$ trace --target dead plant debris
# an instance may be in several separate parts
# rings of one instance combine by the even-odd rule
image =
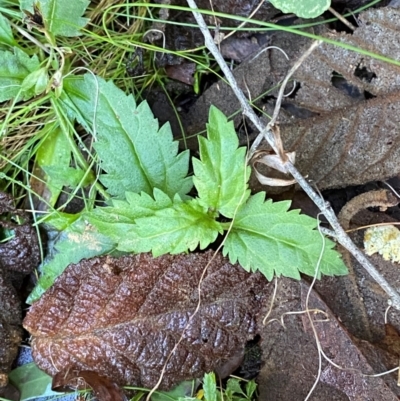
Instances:
[[[14,201],[10,195],[4,193],[0,193],[0,225],[3,235],[9,235],[13,237],[7,241],[0,243],[0,308],[1,312],[0,317],[0,391],[8,385],[8,373],[17,354],[18,348],[22,338],[22,319],[21,302],[16,289],[20,286],[22,280],[25,275],[33,270],[39,264],[39,249],[36,232],[29,223],[26,213],[17,211],[13,205]],[[21,224],[17,221],[20,220]]]
[[[103,257],[84,260],[77,264],[70,265],[38,302],[33,305],[24,321],[24,326],[33,336],[31,345],[35,362],[42,369],[52,376],[64,370],[92,371],[109,378],[120,385],[133,384],[151,388],[158,382],[161,370],[165,366],[161,388],[166,389],[181,381],[201,376],[206,372],[217,370],[239,352],[244,350],[245,343],[257,334],[256,318],[263,298],[262,294],[267,282],[261,274],[247,273],[239,265],[232,265],[218,253],[212,261],[213,252],[209,251],[203,254],[167,255],[153,259],[148,253],[117,258]],[[204,268],[210,262],[200,287],[201,300],[198,312],[194,313],[199,300],[198,284]],[[168,358],[177,343],[177,350]]]

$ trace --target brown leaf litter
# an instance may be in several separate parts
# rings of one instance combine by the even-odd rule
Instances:
[[[36,365],[54,377],[59,371],[92,371],[109,378],[120,385],[136,385],[152,388],[159,379],[161,370],[166,366],[160,388],[166,389],[183,380],[200,377],[206,372],[216,370],[244,349],[246,342],[257,334],[256,318],[260,310],[266,280],[260,273],[250,274],[239,266],[231,264],[219,254],[212,260],[213,252],[209,251],[203,254],[167,255],[153,259],[148,253],[116,258],[106,256],[83,261],[70,265],[47,292],[31,308],[24,321],[24,326],[32,335],[32,352]],[[198,286],[204,267],[210,262],[200,287],[201,301],[198,311],[194,314],[199,300]]]
[[[300,67],[293,77],[297,82],[296,90],[283,101],[279,122],[285,150],[296,152],[296,166],[303,175],[309,177],[321,190],[362,184],[370,181],[386,179],[400,173],[400,165],[397,161],[400,157],[400,67],[377,59],[323,42]],[[309,47],[311,39],[285,32],[267,35],[254,53],[241,63],[233,72],[239,86],[250,100],[255,100],[256,105],[271,115],[279,85],[293,62]],[[359,15],[360,26],[351,34],[334,32],[324,27],[307,28],[306,31],[396,60],[400,60],[400,9],[385,7],[365,11]],[[181,113],[186,133],[190,136],[203,130],[211,103],[230,116],[241,108],[228,85],[219,80],[204,92],[187,113]],[[266,50],[266,45],[276,46],[288,54],[290,61],[276,48]],[[234,117],[235,126],[244,123],[240,113]],[[258,190],[266,189],[254,180],[252,187]],[[270,178],[269,169],[261,170],[262,174]],[[247,137],[242,137],[242,144],[247,144]],[[293,89],[289,84],[286,94]],[[189,146],[198,146],[193,142],[189,142]],[[261,96],[264,92],[267,100]]]
[[[296,166],[302,174],[310,179],[321,189],[341,187],[363,184],[370,181],[386,179],[400,173],[400,141],[400,66],[390,64],[355,52],[323,42],[299,68],[294,77],[298,83],[298,88],[293,97],[285,99],[281,116],[281,134],[286,151],[296,151]],[[396,60],[400,60],[400,9],[386,7],[367,11],[359,15],[360,25],[352,34],[326,32],[323,36]],[[340,77],[346,85],[347,91],[335,86],[335,77]]]
[[[315,336],[306,313],[299,314],[294,312],[305,311],[309,285],[305,282],[282,278],[277,281],[278,287],[271,312],[261,333],[261,345],[264,356],[264,365],[258,379],[259,385],[259,399],[265,401],[284,401],[303,400],[311,389],[317,377],[319,369],[318,354]],[[378,377],[365,376],[380,373],[398,366],[398,359],[396,355],[366,341],[360,340],[350,334],[313,289],[310,294],[308,306],[318,338],[323,351],[338,368],[322,358],[320,379],[309,399],[315,401],[325,400],[336,401],[368,401],[372,400],[395,401],[400,395],[400,389],[397,385],[397,373]],[[270,295],[273,288],[269,288]]]
[[[0,308],[1,312],[0,319],[0,397],[8,392],[8,373],[17,354],[19,345],[22,338],[22,318],[21,303],[17,290],[21,284],[23,277],[37,266],[39,262],[39,249],[36,232],[29,222],[26,214],[15,209],[12,197],[4,193],[0,193],[0,227],[7,230],[8,234],[13,234],[13,237],[8,241],[0,243]],[[17,219],[23,222],[18,224]]]

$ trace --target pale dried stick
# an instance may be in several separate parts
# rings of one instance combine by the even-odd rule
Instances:
[[[276,153],[280,156],[283,162],[289,161],[287,156],[286,156],[284,151],[283,146],[280,135],[273,129],[279,115],[280,109],[286,86],[289,80],[294,73],[300,66],[303,62],[313,51],[317,47],[323,42],[321,41],[314,41],[312,44],[294,64],[287,74],[281,85],[277,98],[274,110],[272,117],[270,121],[264,129],[260,130],[261,132],[254,141],[252,146],[249,152],[248,159],[250,159],[254,153],[264,137],[269,142],[267,138],[268,132],[272,132],[274,136],[274,140],[278,151],[274,149]]]
[[[376,269],[352,241],[343,229],[337,219],[335,214],[329,204],[322,198],[318,195],[301,174],[289,160],[282,160],[282,162],[288,172],[291,173],[298,183],[326,217],[335,232],[335,237],[339,243],[345,247],[368,272],[388,295],[392,304],[396,309],[400,310],[400,296],[390,285],[387,281]],[[194,16],[205,39],[205,44],[215,58],[239,101],[243,110],[243,114],[250,119],[260,132],[263,132],[263,137],[277,154],[280,154],[279,149],[275,141],[275,137],[273,132],[265,127],[252,109],[242,91],[239,87],[232,73],[217,48],[202,16],[201,13],[197,12],[198,9],[194,0],[187,0],[188,5],[192,10]]]
[[[345,18],[334,9],[331,7],[329,7],[329,11],[344,24],[350,28],[353,31],[357,28],[352,24]]]

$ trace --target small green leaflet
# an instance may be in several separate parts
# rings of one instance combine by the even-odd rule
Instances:
[[[45,130],[47,131],[46,137],[41,141],[36,154],[36,167],[43,170],[47,175],[46,179],[46,184],[50,192],[48,202],[51,206],[55,205],[65,183],[58,179],[58,181],[52,177],[46,169],[50,167],[66,168],[70,165],[71,157],[71,151],[67,137],[60,127],[57,121],[52,123],[43,125],[42,132]]]
[[[248,399],[253,399],[253,396],[257,388],[257,384],[254,379],[247,382],[246,386],[246,394]]]
[[[44,216],[44,220],[42,220],[42,224],[46,225],[46,232],[56,231],[60,232],[66,229],[71,225],[79,218],[80,218],[80,214],[71,214],[63,212],[58,211],[54,211],[54,213],[50,214]]]
[[[238,379],[234,378],[229,378],[226,385],[226,392],[232,394],[230,395],[236,394],[245,395],[241,387]]]
[[[115,249],[116,245],[111,239],[98,231],[96,227],[89,223],[90,216],[90,212],[87,217],[84,212],[81,217],[76,220],[60,234],[58,239],[54,246],[56,249],[56,253],[50,261],[45,261],[40,268],[42,273],[36,286],[28,298],[27,303],[32,303],[40,297],[53,283],[56,277],[60,275],[70,263],[77,263],[84,258],[89,258],[108,253]]]
[[[134,224],[137,218],[149,217],[154,215],[156,211],[172,207],[173,202],[168,196],[156,188],[153,194],[154,198],[143,192],[140,194],[126,192],[126,201],[118,200],[112,200],[112,206],[106,207],[100,207],[87,214],[90,223],[95,226],[98,231],[107,236],[117,243],[119,243],[127,237],[131,231]]]
[[[10,24],[8,19],[0,13],[0,43],[6,45],[13,46],[17,45],[17,43],[14,38],[13,35]]]
[[[257,385],[254,380],[249,381],[245,381],[240,379],[234,378],[229,378],[226,384],[226,387],[224,391],[224,399],[232,401],[249,401],[253,400],[255,391],[256,391]],[[242,386],[245,387],[245,391],[243,391]]]
[[[23,92],[33,91],[34,96],[41,94],[47,89],[49,81],[48,72],[46,67],[41,67],[43,68],[38,69],[29,74],[23,81],[21,85]]]
[[[10,372],[9,377],[10,380],[20,392],[20,401],[24,401],[36,399],[43,397],[58,396],[58,397],[63,394],[59,392],[55,392],[51,390],[52,381],[52,377],[48,375],[37,367],[35,363],[32,362],[19,367]]]
[[[209,215],[206,208],[199,203],[197,199],[184,202],[176,194],[171,207],[155,211],[154,215],[136,219],[134,225],[127,236],[120,241],[118,245],[118,250],[126,252],[133,252],[138,253],[152,251],[153,256],[156,257],[166,253],[176,254],[195,250],[200,244],[200,249],[204,249],[211,243],[215,241],[219,233],[223,232],[221,224],[214,219],[213,215]]]
[[[216,373],[212,372],[210,373],[206,373],[204,376],[203,382],[204,398],[205,401],[217,401],[217,394],[216,379],[215,374]]]
[[[299,17],[304,18],[315,18],[319,16],[325,12],[329,8],[331,4],[331,0],[270,0],[272,5],[280,10],[284,13],[293,13]]]
[[[22,12],[25,10],[34,13],[33,4],[36,4],[42,15],[46,31],[55,36],[75,37],[81,35],[80,29],[88,23],[89,19],[87,18],[82,18],[82,16],[90,2],[89,0],[75,0],[71,1],[49,0],[20,0],[20,8]]]
[[[208,139],[199,136],[200,160],[193,158],[193,162],[194,174],[193,181],[196,188],[201,202],[207,207],[217,211],[226,217],[232,218],[237,208],[246,201],[250,194],[247,183],[250,175],[250,167],[246,166],[246,162],[245,158],[246,152],[246,148],[238,148],[238,139],[232,122],[228,122],[224,114],[215,107],[211,105],[209,116],[209,122],[207,125]]]
[[[189,155],[187,151],[178,154],[178,143],[173,138],[169,123],[160,128],[146,101],[137,106],[132,95],[127,96],[111,82],[107,82],[100,78],[87,74],[83,77],[72,77],[64,79],[64,89],[61,99],[66,107],[69,114],[75,116],[79,122],[89,130],[95,125],[94,135],[96,139],[95,148],[101,161],[101,167],[108,173],[101,176],[100,180],[108,189],[109,193],[119,199],[124,199],[127,191],[138,193],[143,192],[152,194],[154,188],[158,188],[172,198],[176,194],[185,197],[192,187],[192,179],[188,177]]]
[[[19,93],[23,100],[27,100],[33,96],[34,92],[33,88],[24,92],[22,90],[21,86],[25,78],[31,73],[35,71],[39,68],[39,61],[36,55],[30,57],[23,51],[15,47],[12,52],[8,51],[0,51],[0,102],[3,102],[15,98]]]
[[[55,186],[58,187],[66,186],[72,188],[76,188],[79,184],[83,187],[88,185],[93,182],[95,178],[92,172],[85,174],[84,170],[71,167],[59,166],[56,165],[52,166],[44,166],[43,169],[46,173],[52,183],[48,185],[50,190]]]
[[[275,276],[283,276],[300,279],[300,272],[314,277],[317,264],[323,244],[322,239],[316,228],[317,220],[304,215],[300,215],[298,210],[287,211],[290,205],[290,201],[274,202],[270,200],[265,201],[265,193],[261,192],[249,198],[248,202],[241,208],[237,214],[231,231],[228,235],[223,250],[223,254],[228,255],[232,264],[238,262],[248,271],[261,271],[269,281]],[[325,238],[325,248],[319,269],[318,278],[321,274],[330,275],[347,275],[347,269],[342,260],[339,253],[332,249],[335,244],[331,241]]]

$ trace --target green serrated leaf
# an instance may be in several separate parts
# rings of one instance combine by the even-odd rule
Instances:
[[[226,217],[231,218],[233,217],[237,208],[246,201],[250,194],[247,183],[250,175],[250,169],[246,164],[245,158],[246,148],[238,148],[238,139],[232,122],[228,122],[224,114],[215,107],[211,106],[209,116],[209,122],[207,126],[208,139],[199,136],[200,160],[193,158],[193,162],[194,174],[193,181],[201,201],[206,207],[219,212]]]
[[[206,373],[204,376],[203,383],[204,397],[205,401],[217,401],[217,393],[216,380],[215,373],[211,372],[212,373]]]
[[[0,51],[0,102],[3,102],[15,97],[20,93],[22,94],[22,99],[26,100],[34,95],[34,89],[32,88],[22,93],[21,85],[25,78],[32,72],[39,68],[39,61],[36,55],[29,57],[24,51],[14,47],[13,52],[7,51]]]
[[[42,273],[36,286],[26,302],[31,303],[38,299],[53,283],[56,278],[61,274],[70,263],[76,263],[85,258],[89,258],[101,255],[110,252],[117,246],[110,238],[103,234],[94,226],[89,222],[90,218],[90,213],[84,214],[61,233],[55,245],[56,252],[52,259],[44,262],[40,268]]]
[[[55,230],[58,231],[62,231],[66,229],[76,221],[80,216],[79,214],[71,214],[58,211],[57,211],[52,214],[46,215],[43,220],[42,223],[47,225],[47,226],[52,228],[47,231]]]
[[[15,46],[17,43],[14,38],[13,35],[9,21],[4,15],[0,13],[0,43],[3,44],[11,46]]]
[[[20,7],[21,11],[25,10],[34,13],[33,4],[36,3],[42,15],[44,24],[46,31],[55,36],[73,37],[81,35],[80,29],[88,23],[89,19],[81,17],[91,1],[87,0],[75,0],[71,2],[55,0],[20,0]]]
[[[245,395],[241,387],[238,379],[234,378],[229,378],[226,385],[226,391],[230,390],[232,394],[236,394]]]
[[[115,200],[112,201],[112,206],[97,208],[87,215],[90,223],[96,227],[98,231],[112,239],[117,243],[124,241],[129,234],[137,218],[141,218],[145,217],[154,216],[156,211],[172,207],[173,202],[168,196],[156,188],[153,194],[154,198],[143,192],[140,194],[130,193],[126,193],[127,201]]]
[[[289,201],[278,202],[274,203],[270,200],[265,201],[265,193],[261,192],[250,197],[247,203],[241,208],[236,216],[232,229],[227,238],[223,250],[224,255],[228,255],[232,264],[238,262],[248,271],[261,271],[269,281],[276,275],[300,279],[300,271],[313,277],[323,244],[320,234],[316,231],[317,221],[311,217],[300,215],[298,210],[287,211],[290,205]],[[339,253],[331,249],[336,245],[331,241],[325,238],[325,249],[319,269],[319,274],[334,275],[342,275],[347,274],[347,269],[342,260]]]
[[[246,394],[248,398],[248,399],[252,399],[253,396],[257,388],[257,384],[254,380],[250,380],[246,385]]]
[[[64,80],[64,91],[60,98],[66,107],[69,114],[73,116],[90,131],[94,125],[96,138],[95,147],[101,160],[101,167],[108,173],[101,176],[100,180],[108,189],[109,193],[119,199],[125,199],[125,192],[145,192],[152,195],[154,188],[158,188],[172,198],[176,193],[183,197],[190,191],[192,184],[191,178],[187,177],[189,161],[189,155],[187,151],[178,154],[178,143],[173,140],[172,133],[168,123],[159,129],[158,123],[145,101],[137,107],[132,95],[127,96],[112,82],[107,82],[100,78],[87,74],[83,77],[70,77]]]
[[[331,0],[270,0],[272,5],[280,10],[284,13],[293,13],[299,17],[304,18],[315,18],[319,16],[325,12],[329,8],[331,4]]]
[[[52,377],[47,374],[38,368],[36,364],[32,362],[24,365],[13,370],[9,373],[9,378],[12,383],[20,392],[20,400],[25,401],[35,399],[42,397],[55,396],[59,396],[63,393],[51,391],[52,381]]]
[[[214,242],[218,234],[223,232],[222,228],[220,223],[207,213],[207,209],[196,200],[183,202],[177,195],[173,201],[172,206],[164,209],[155,211],[152,216],[140,218],[136,219],[135,224],[126,237],[122,239],[118,246],[119,251],[138,253],[152,251],[154,257],[167,253],[176,254],[189,251],[188,250],[192,251],[200,245],[200,249],[205,249],[210,243]]]

